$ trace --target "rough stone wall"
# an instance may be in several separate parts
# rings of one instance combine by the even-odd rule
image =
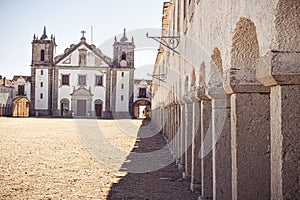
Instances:
[[[185,127],[188,120],[200,114],[201,110],[195,110],[187,115],[183,108],[180,113],[172,112],[166,117],[165,109],[171,110],[178,103],[184,108],[191,103],[197,103],[205,101],[222,102],[226,104],[210,111],[212,119],[200,126],[211,127],[207,131],[212,131],[213,142],[209,149],[214,149],[214,153],[201,158],[202,166],[191,166],[201,168],[202,182],[201,198],[226,199],[299,199],[300,183],[296,178],[299,173],[299,167],[300,158],[294,154],[300,141],[296,123],[299,123],[300,102],[292,100],[288,101],[299,88],[300,82],[300,19],[300,0],[271,0],[261,1],[245,0],[241,1],[235,0],[189,0],[172,0],[164,4],[162,23],[162,35],[167,36],[180,36],[179,46],[175,49],[178,53],[161,46],[158,53],[153,74],[165,74],[165,80],[152,79],[152,118],[159,126],[164,125],[164,130],[172,131],[179,129],[180,146],[185,143],[186,138],[195,133]],[[180,148],[177,157],[180,170],[190,153],[186,147]],[[224,126],[219,124],[221,109],[228,109]],[[180,119],[179,128],[173,128],[179,124],[171,122],[164,124],[164,120],[172,117]],[[224,165],[233,169],[224,170],[221,165],[227,156],[231,160]],[[203,146],[200,141],[192,140],[193,148],[199,148]],[[213,180],[213,194],[209,177],[203,172],[212,172]],[[223,170],[226,174],[223,182],[219,175]],[[168,133],[172,138],[176,138],[176,133]],[[186,165],[184,171],[189,171]],[[199,155],[203,155],[202,148]],[[192,152],[194,160],[196,154]],[[206,120],[200,117],[200,121]],[[289,109],[293,106],[294,110]]]

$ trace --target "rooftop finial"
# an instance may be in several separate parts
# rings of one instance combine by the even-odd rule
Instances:
[[[129,40],[127,38],[126,35],[126,29],[124,27],[124,31],[123,36],[120,41],[124,42]]]
[[[84,36],[84,34],[87,32],[83,30],[81,32],[82,34],[81,41],[85,41],[86,39]]]
[[[44,26],[43,34],[40,39],[43,40],[47,40],[48,38],[46,34],[46,26]]]
[[[87,32],[83,30],[80,32],[82,33],[82,37],[84,37],[84,34]]]

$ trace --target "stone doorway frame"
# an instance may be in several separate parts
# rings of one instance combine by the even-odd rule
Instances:
[[[146,106],[146,108],[147,112],[143,114],[146,116],[148,115],[147,111],[148,113],[151,109],[151,102],[149,100],[145,99],[140,99],[136,101],[135,100],[133,108],[134,112],[134,117],[135,119],[139,119],[140,118],[139,115],[140,117],[139,112],[139,107],[142,106]]]

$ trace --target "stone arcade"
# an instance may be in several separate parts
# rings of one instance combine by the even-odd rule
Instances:
[[[157,79],[152,79],[152,119],[167,137],[170,142],[171,151],[183,173],[183,177],[189,180],[193,191],[199,191],[201,199],[300,199],[300,156],[300,45],[300,1],[296,0],[241,1],[219,0],[214,1],[202,0],[172,0],[164,4],[162,24],[162,36],[180,36],[180,43],[176,50],[179,54],[161,45],[157,56],[154,74],[166,74],[166,78],[163,82]]]
[[[34,34],[32,43],[31,86],[31,97],[30,106],[31,115],[41,116],[80,117],[117,118],[133,118],[134,63],[134,51],[135,47],[133,39],[130,42],[126,36],[125,28],[122,38],[118,42],[116,37],[113,45],[114,50],[112,59],[102,53],[95,45],[87,43],[82,30],[82,36],[78,44],[73,44],[65,50],[63,54],[56,56],[56,41],[54,36],[48,37],[45,27],[43,34],[40,38]]]

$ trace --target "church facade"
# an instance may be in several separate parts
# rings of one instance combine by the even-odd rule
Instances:
[[[133,118],[134,66],[134,51],[135,47],[133,39],[130,41],[126,36],[125,28],[123,36],[118,42],[116,37],[113,46],[114,47],[113,58],[106,56],[94,44],[88,44],[84,36],[84,32],[78,44],[73,44],[60,55],[56,55],[56,42],[54,36],[48,37],[46,31],[46,27],[41,38],[34,35],[32,43],[31,83],[30,115],[38,116],[73,117],[121,118]]]

